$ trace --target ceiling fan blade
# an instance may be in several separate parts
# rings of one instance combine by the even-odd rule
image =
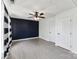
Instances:
[[[33,15],[35,14],[29,13],[29,15]]]
[[[40,13],[40,15],[44,15],[44,13]]]
[[[46,17],[40,16],[38,17],[40,18],[44,18]]]
[[[29,18],[34,18],[32,17],[26,17]]]

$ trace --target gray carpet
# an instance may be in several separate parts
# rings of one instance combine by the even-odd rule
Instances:
[[[14,42],[10,52],[10,54],[8,58],[9,59],[77,59],[76,56],[77,55],[75,55],[68,50],[65,49],[57,46],[55,46],[55,43],[46,41],[41,39],[32,39],[34,40],[29,40],[23,41],[19,42],[21,41]]]

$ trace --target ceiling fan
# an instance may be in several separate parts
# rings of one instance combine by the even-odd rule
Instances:
[[[15,0],[10,0],[11,3],[14,3]]]
[[[34,18],[35,20],[40,19],[44,19],[45,17],[44,18],[44,13],[40,12],[42,13],[40,13],[36,11],[37,12],[31,13],[28,14],[33,16],[28,18]]]

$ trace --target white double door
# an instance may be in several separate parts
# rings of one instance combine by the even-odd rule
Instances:
[[[57,45],[70,50],[72,46],[71,39],[72,41],[72,33],[73,35],[72,30],[72,19],[69,17],[64,17],[66,18],[62,18],[56,19],[55,32],[55,42]]]

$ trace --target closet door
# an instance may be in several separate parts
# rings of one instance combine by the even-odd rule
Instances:
[[[59,21],[56,22],[57,26],[56,27],[56,41],[57,45],[61,46],[62,47],[70,50],[71,45],[72,33],[72,19],[71,21],[70,17],[67,17],[59,19]],[[58,19],[57,19],[57,20],[58,20]]]
[[[72,37],[71,44],[71,48],[72,52],[77,53],[77,17],[76,13],[72,15],[72,19],[71,23],[73,23],[72,27],[73,25],[72,29],[73,28],[72,30],[73,32],[71,36],[72,36],[71,39]]]
[[[64,39],[62,27],[62,19],[56,18],[56,21],[55,32],[56,37],[55,40],[56,45],[61,46],[64,44]]]
[[[73,35],[72,28],[73,30],[72,19],[70,17],[66,17],[66,19],[65,17],[63,21],[62,19],[62,27],[64,39],[64,42],[63,47],[65,47],[67,49],[71,50],[72,44],[71,45],[72,37],[72,33]]]
[[[54,42],[55,42],[55,18],[51,18],[53,19],[50,19],[49,24],[49,41]]]

